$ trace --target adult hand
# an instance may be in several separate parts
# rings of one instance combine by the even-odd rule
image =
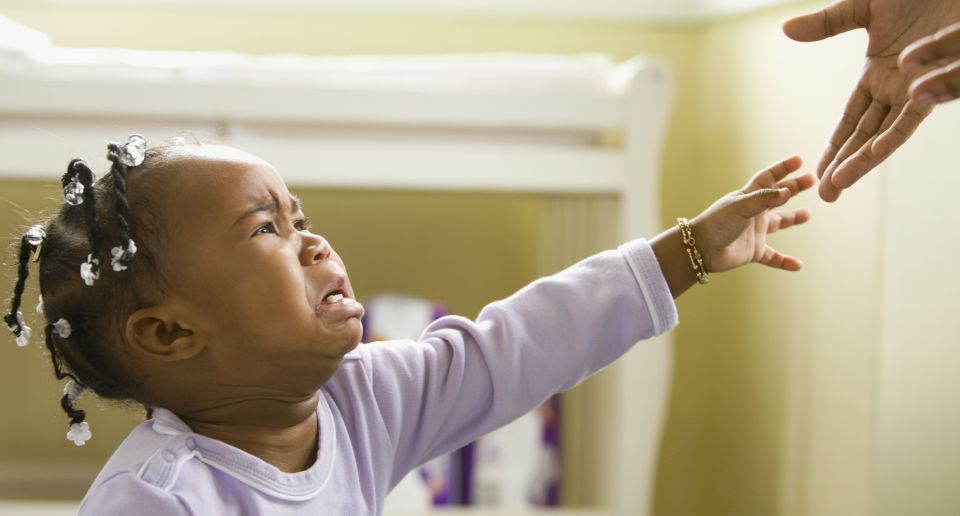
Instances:
[[[860,77],[817,167],[817,173],[821,180],[819,191],[821,198],[829,202],[837,201],[842,190],[849,187],[889,156],[913,134],[919,125],[932,111],[935,104],[931,99],[909,98],[909,87],[914,80],[934,70],[934,65],[921,65],[908,70],[897,67],[897,56],[911,43],[931,34],[960,19],[960,2],[953,0],[839,0],[820,11],[791,19],[784,23],[783,30],[788,37],[798,41],[817,41],[858,28],[866,28],[869,38],[865,63]]]
[[[910,96],[917,101],[942,103],[950,101],[960,96],[960,35],[960,23],[956,23],[930,36],[921,39],[910,45],[901,53],[899,61],[901,69],[907,72],[933,66],[937,68],[914,81],[910,88]]]
[[[770,211],[784,204],[793,196],[811,187],[816,181],[811,173],[786,180],[789,174],[799,169],[803,160],[798,156],[793,156],[769,167],[753,176],[744,188],[733,192],[722,197],[691,222],[691,228],[696,238],[708,272],[722,272],[753,262],[788,271],[799,271],[803,264],[798,258],[783,254],[766,243],[766,235],[805,222],[811,218],[811,211],[807,208],[778,211]]]

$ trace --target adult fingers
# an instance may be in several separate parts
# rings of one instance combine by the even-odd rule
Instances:
[[[840,163],[834,163],[826,170],[821,178],[818,189],[818,193],[822,200],[832,203],[839,199],[842,190],[834,185],[832,180],[834,172],[839,164]]]
[[[882,128],[882,132],[872,145],[871,151],[879,159],[885,159],[906,142],[914,133],[922,121],[933,111],[935,104],[931,102],[916,101],[911,99],[906,104],[896,115],[895,119],[888,129]],[[960,93],[960,70],[957,74],[957,92]]]
[[[872,136],[851,154],[847,155],[848,149],[846,148],[840,153],[834,163],[832,172],[824,182],[828,181],[834,187],[839,190],[848,188],[884,160],[873,153],[873,144],[876,139],[876,135],[885,131],[890,127],[901,112],[901,108],[882,108],[875,113],[871,113],[869,123],[864,124],[864,133],[872,132]],[[874,114],[884,113],[884,117],[875,128],[876,119]],[[839,191],[831,193],[839,197]],[[825,189],[821,184],[821,192]]]
[[[873,156],[877,158],[881,162],[887,156],[880,157],[873,151],[876,147],[876,141],[884,134],[888,132],[895,122],[904,113],[906,106],[902,105],[898,106],[895,105],[890,107],[886,117],[877,132],[877,136],[872,140],[870,150]]]
[[[829,5],[820,11],[786,20],[783,25],[783,31],[791,39],[803,42],[819,41],[856,28],[864,26],[859,23],[854,0],[840,0]]]
[[[935,70],[919,78],[912,83],[910,89],[910,96],[918,103],[925,106],[929,105],[931,112],[935,103],[942,103],[950,101],[960,96],[960,62],[955,62]]]
[[[776,186],[778,182],[797,170],[803,165],[803,159],[799,155],[795,155],[771,165],[757,173],[752,177],[744,189],[744,193],[749,193],[764,188],[772,188]]]
[[[846,157],[842,160],[838,159],[839,164],[833,172],[830,179],[832,185],[842,190],[848,188],[878,165],[883,162],[886,156],[880,157],[873,153],[876,136],[848,158]],[[893,125],[895,120],[903,113],[904,107],[894,107],[889,110],[885,118],[876,132],[884,133]]]
[[[786,229],[795,225],[802,224],[810,220],[812,213],[809,208],[802,208],[794,210],[788,210],[773,212],[768,215],[768,221],[767,234],[773,233],[782,229]]]
[[[841,148],[855,131],[864,115],[873,103],[872,95],[858,83],[850,97],[842,115],[818,163],[817,170],[818,177],[822,179],[827,169],[834,160]]]
[[[945,28],[930,36],[922,38],[908,46],[901,52],[898,61],[900,68],[906,71],[914,70],[929,64],[953,62],[960,59],[960,23],[956,23]]]
[[[791,196],[796,195],[801,192],[810,188],[817,182],[813,173],[808,173],[801,176],[780,181],[776,185],[777,188],[787,188],[791,191]]]
[[[786,188],[779,189],[771,188],[764,188],[739,197],[734,201],[733,206],[740,216],[747,218],[753,218],[767,210],[781,206],[789,200],[790,196],[790,191]]]
[[[790,271],[799,271],[802,267],[802,261],[795,257],[783,254],[768,245],[766,245],[763,253],[756,262],[775,268]]]
[[[859,150],[849,157],[840,161],[830,176],[830,183],[839,190],[848,188],[886,159],[914,133],[922,120],[931,112],[935,104],[924,104],[917,102],[909,101],[901,108],[893,108],[879,128],[880,135],[865,144]],[[877,142],[882,136],[884,140],[879,146]],[[882,155],[874,151],[881,150]]]
[[[877,135],[890,111],[890,107],[882,102],[876,99],[871,102],[869,107],[863,115],[857,125],[855,132],[849,137],[835,157],[835,162],[841,164],[851,156],[862,149],[867,142],[871,140]]]
[[[831,183],[836,187],[842,190],[848,188],[870,171],[883,160],[876,157],[872,151],[872,146],[873,140],[840,164],[834,171],[831,177]]]

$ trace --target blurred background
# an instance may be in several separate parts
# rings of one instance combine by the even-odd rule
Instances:
[[[714,277],[677,300],[682,324],[672,331],[674,354],[671,388],[654,481],[653,513],[659,516],[946,515],[960,512],[960,324],[955,263],[960,246],[953,234],[960,105],[940,107],[901,151],[830,205],[811,192],[790,203],[813,208],[812,222],[771,239],[776,248],[804,259],[803,272],[790,274],[754,266]],[[676,97],[663,150],[658,198],[662,230],[680,216],[691,217],[774,161],[798,153],[814,166],[857,78],[867,40],[860,32],[813,44],[798,44],[784,37],[779,26],[788,17],[822,8],[824,1],[731,0],[457,1],[218,0],[0,1],[0,15],[48,35],[54,47],[301,54],[323,56],[523,52],[537,54],[607,53],[615,63],[646,53],[663,57],[676,75]],[[548,211],[567,197],[529,193],[321,188],[296,188],[307,213],[345,259],[359,297],[395,291],[443,301],[452,313],[474,317],[484,305],[570,263],[545,263],[541,256]],[[0,498],[76,502],[120,441],[144,417],[140,411],[84,401],[96,437],[81,449],[64,442],[65,420],[56,403],[61,391],[40,348],[17,349],[10,338],[0,349]],[[59,205],[57,180],[0,178],[0,239],[12,244],[38,211]],[[592,486],[589,454],[571,445],[561,505],[603,511],[603,487]],[[594,217],[618,199],[591,193]],[[5,249],[3,275],[13,285],[13,253]]]

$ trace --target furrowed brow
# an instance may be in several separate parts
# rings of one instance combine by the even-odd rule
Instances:
[[[233,225],[237,225],[245,219],[257,213],[265,211],[271,211],[275,213],[278,211],[278,201],[274,198],[271,199],[261,204],[254,206],[249,209],[242,215],[238,219]]]
[[[292,213],[295,213],[301,210],[301,202],[298,197],[295,196],[291,194],[290,196],[291,210]]]

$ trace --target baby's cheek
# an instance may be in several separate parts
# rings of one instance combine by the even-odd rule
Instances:
[[[214,326],[219,327],[224,333],[239,334],[252,334],[270,323],[273,318],[272,313],[278,304],[276,300],[265,297],[263,293],[251,288],[250,285],[235,284],[205,291],[200,297],[199,309],[207,316]]]

